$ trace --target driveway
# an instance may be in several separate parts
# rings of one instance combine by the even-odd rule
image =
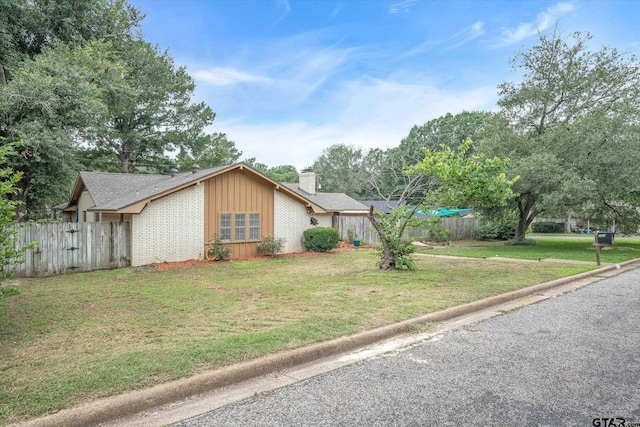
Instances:
[[[417,346],[336,370],[208,413],[179,423],[174,426],[359,426],[502,425],[581,426],[606,425],[640,425],[640,270],[636,269],[577,290],[497,317],[445,333]],[[601,418],[620,418],[613,424]]]

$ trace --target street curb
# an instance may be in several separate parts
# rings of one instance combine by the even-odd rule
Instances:
[[[448,320],[520,298],[535,294],[576,281],[597,276],[603,273],[632,265],[640,262],[639,258],[615,265],[611,265],[595,270],[514,291],[465,304],[354,335],[312,345],[238,364],[152,387],[102,399],[73,408],[62,410],[54,414],[13,425],[17,427],[48,427],[52,426],[81,427],[104,423],[145,411],[234,384],[311,362],[323,358],[343,353],[403,334],[410,333],[415,326]]]

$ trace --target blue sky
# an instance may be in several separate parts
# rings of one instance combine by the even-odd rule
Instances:
[[[364,149],[396,147],[411,128],[448,113],[495,109],[498,83],[506,80],[517,81],[519,75],[510,68],[509,61],[516,53],[536,44],[538,31],[549,34],[557,23],[558,31],[567,36],[576,31],[591,32],[593,49],[606,45],[637,55],[640,50],[640,32],[637,25],[640,14],[640,1],[436,1],[430,0],[252,1],[130,0],[147,15],[141,26],[146,40],[168,50],[178,65],[184,65],[197,84],[196,99],[207,103],[218,114],[211,131],[226,133],[243,155],[271,166],[291,164],[299,169],[311,165],[326,147],[340,143]]]

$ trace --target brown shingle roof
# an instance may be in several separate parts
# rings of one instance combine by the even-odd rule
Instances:
[[[292,196],[296,195],[309,203],[318,207],[324,211],[336,212],[355,211],[367,211],[368,207],[343,193],[322,193],[310,194],[299,188],[297,184],[279,184],[244,164],[240,163],[200,170],[194,173],[190,172],[179,173],[174,176],[151,174],[135,174],[96,172],[80,172],[79,180],[89,192],[96,205],[88,210],[97,211],[117,211],[148,200],[159,197],[195,183],[223,171],[237,167],[248,169],[288,191]],[[81,191],[82,188],[77,182],[75,191]],[[74,196],[79,198],[79,193]]]
[[[117,210],[159,195],[179,187],[199,181],[205,177],[230,166],[221,166],[213,168],[200,170],[194,173],[190,172],[180,173],[174,176],[166,175],[138,174],[128,174],[93,172],[80,172],[80,177],[95,202],[95,206],[90,210],[101,211],[108,211]]]
[[[294,183],[281,183],[291,190],[302,196],[311,202],[319,206],[328,211],[334,212],[357,211],[368,211],[368,207],[354,199],[344,193],[320,193],[310,194],[300,188],[298,184]]]

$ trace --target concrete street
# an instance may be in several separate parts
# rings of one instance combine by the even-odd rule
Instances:
[[[207,413],[173,425],[182,427],[211,426],[333,426],[522,425],[561,426],[623,425],[619,421],[624,417],[625,425],[640,425],[640,269],[636,269],[571,292],[439,335],[424,343],[332,371]],[[618,418],[615,424],[594,418]]]

